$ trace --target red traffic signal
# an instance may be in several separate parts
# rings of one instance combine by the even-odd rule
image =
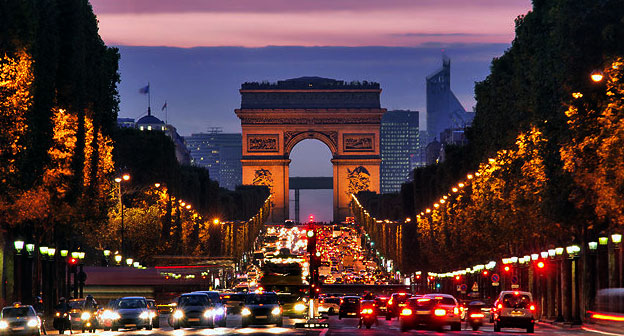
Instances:
[[[485,269],[482,273],[483,276],[488,276],[489,272],[486,270]]]
[[[511,268],[509,267],[511,266],[505,266],[504,269],[506,272],[509,272]]]
[[[539,269],[543,269],[545,266],[544,262],[543,261],[539,261],[537,264],[537,266]]]
[[[458,275],[456,275],[455,278],[455,280],[459,281],[461,277]]]
[[[76,265],[77,263],[77,259],[75,258],[70,258],[68,262],[71,265]]]

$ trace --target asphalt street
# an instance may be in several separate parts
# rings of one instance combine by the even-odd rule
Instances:
[[[161,316],[161,329],[145,330],[124,330],[116,332],[98,330],[95,335],[109,336],[148,336],[157,336],[161,335],[172,336],[183,336],[234,335],[303,335],[318,336],[341,335],[423,335],[496,335],[500,336],[515,335],[526,335],[525,330],[517,329],[503,329],[502,332],[494,333],[492,324],[486,324],[478,331],[472,331],[466,323],[462,324],[462,331],[451,332],[447,329],[443,332],[424,330],[413,330],[404,333],[400,331],[397,319],[387,321],[382,317],[378,319],[378,325],[368,329],[358,329],[358,319],[353,318],[340,320],[335,316],[331,316],[328,320],[330,325],[330,329],[317,329],[311,330],[293,329],[294,323],[303,320],[284,318],[284,328],[279,328],[272,326],[254,326],[247,328],[240,328],[240,315],[228,315],[227,328],[190,328],[175,330],[168,326],[165,318]],[[579,329],[563,329],[542,324],[536,324],[535,335],[598,335]],[[58,334],[56,330],[48,332],[48,334]],[[82,334],[74,332],[74,335],[93,335],[95,334]]]

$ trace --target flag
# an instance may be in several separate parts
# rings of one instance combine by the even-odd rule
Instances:
[[[148,94],[150,89],[150,85],[148,83],[148,85],[139,89],[139,93],[144,94]]]
[[[162,105],[161,111],[164,111],[167,107],[167,102],[166,100],[163,106]]]

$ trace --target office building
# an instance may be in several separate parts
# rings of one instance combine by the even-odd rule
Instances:
[[[445,57],[443,60],[443,67],[426,78],[427,120],[427,131],[429,135],[428,143],[435,139],[440,140],[440,133],[449,128],[454,129],[462,129],[470,125],[474,115],[474,113],[466,111],[450,88],[450,59]]]
[[[384,114],[381,121],[380,138],[381,166],[381,192],[386,193],[399,192],[402,184],[408,181],[411,171],[415,168],[422,165],[422,155],[419,125],[419,112],[413,111],[395,110],[397,111],[389,111]]]
[[[237,186],[242,184],[242,167],[241,163],[242,153],[242,137],[240,133],[221,133],[220,128],[214,128],[211,132],[205,133],[198,133],[184,137],[185,142],[192,158],[192,164],[209,170],[210,178],[217,181],[221,187],[233,190]]]

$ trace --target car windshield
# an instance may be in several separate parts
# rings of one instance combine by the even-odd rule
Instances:
[[[208,296],[206,295],[188,295],[180,297],[178,304],[180,306],[206,306],[210,304],[210,300]]]
[[[327,298],[323,301],[326,303],[340,304],[338,303],[340,303],[340,299],[338,298]]]
[[[294,303],[300,301],[300,298],[296,296],[292,295],[279,295],[279,299],[280,303],[284,304],[285,303]]]
[[[209,292],[205,293],[209,298],[211,302],[220,303],[221,301],[220,296],[218,292]]]
[[[530,300],[531,301],[529,296],[525,294],[507,294],[503,296],[502,304],[504,308],[528,308],[530,304]]]
[[[35,316],[34,312],[28,307],[13,307],[11,308],[4,308],[2,311],[2,318],[10,318],[28,316]]]
[[[76,301],[69,301],[69,307],[72,309],[80,309],[82,308],[84,304],[84,300],[80,300]]]
[[[277,295],[273,294],[255,294],[247,297],[246,302],[248,304],[276,304],[278,303],[278,299]]]
[[[123,299],[119,301],[118,306],[119,309],[129,309],[146,308],[146,301],[141,299]]]
[[[397,294],[398,295],[393,295],[393,302],[401,303],[405,303],[411,296],[412,295],[408,294],[403,295]]]
[[[344,298],[343,304],[348,305],[359,305],[360,300],[358,299],[360,298]]]

